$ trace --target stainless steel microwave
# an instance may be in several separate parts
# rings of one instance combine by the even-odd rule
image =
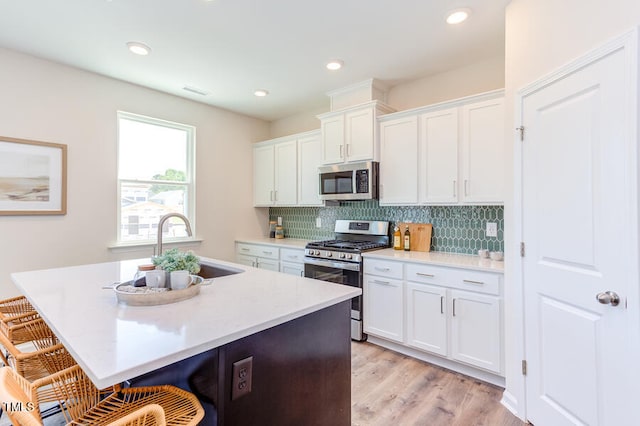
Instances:
[[[319,186],[320,196],[322,200],[357,200],[378,199],[378,182],[379,162],[359,162],[319,167]]]

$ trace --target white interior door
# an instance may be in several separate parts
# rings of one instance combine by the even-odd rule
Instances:
[[[522,145],[522,230],[526,253],[522,260],[525,304],[525,322],[527,419],[535,425],[630,425],[639,422],[635,410],[639,397],[630,390],[638,378],[638,314],[637,189],[636,78],[635,59],[637,48],[635,36],[599,50],[522,95],[521,111],[525,137]],[[606,291],[616,292],[620,299],[619,304],[607,303]]]

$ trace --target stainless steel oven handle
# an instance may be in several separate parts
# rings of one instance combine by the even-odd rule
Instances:
[[[321,259],[305,257],[304,263],[314,265],[327,267],[332,268],[348,270],[353,271],[360,271],[360,264],[358,263],[342,262],[338,261]]]

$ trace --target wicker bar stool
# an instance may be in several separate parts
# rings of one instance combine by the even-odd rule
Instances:
[[[39,314],[37,312],[24,296],[20,296],[7,299],[0,300],[0,333],[4,334],[14,345],[16,345],[30,341],[30,336],[25,332],[24,328],[17,327],[22,323],[39,318]],[[0,357],[5,365],[8,365],[5,351],[0,351]]]
[[[38,387],[51,386],[58,399],[63,415],[68,424],[99,425],[108,425],[151,404],[156,404],[163,408],[166,425],[196,425],[204,416],[204,410],[196,397],[191,393],[170,385],[143,387],[125,388],[111,394],[104,398],[102,392],[96,388],[79,366],[75,365],[45,378],[29,383],[11,369],[6,367],[0,369],[0,397],[4,401],[15,402],[18,407],[23,406],[30,407],[34,412],[38,404]],[[7,414],[13,422],[15,416],[23,416],[20,410],[7,410]],[[38,420],[38,416],[31,416]]]
[[[73,358],[42,319],[38,318],[15,326],[18,333],[29,337],[30,344],[17,346],[4,334],[0,332],[0,344],[6,348],[8,353],[7,360],[8,366],[14,369],[17,373],[28,381],[33,382],[76,364]],[[57,397],[50,386],[35,387],[38,403],[58,402]],[[38,404],[35,408],[35,415],[40,418],[40,407]]]
[[[13,370],[7,367],[4,367],[0,369],[0,397],[7,415],[13,424],[27,426],[42,426],[42,422],[35,412],[34,407],[36,405],[33,400],[33,385],[19,375]],[[118,413],[119,415],[111,421],[107,423],[101,423],[111,426],[139,426],[148,425],[163,426],[167,424],[163,407],[157,404],[151,403],[139,407],[136,409]]]

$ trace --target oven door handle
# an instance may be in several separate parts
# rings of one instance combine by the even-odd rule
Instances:
[[[305,257],[304,262],[306,264],[308,264],[333,268],[355,271],[360,272],[360,264],[358,263],[343,262],[339,261],[330,260]]]

